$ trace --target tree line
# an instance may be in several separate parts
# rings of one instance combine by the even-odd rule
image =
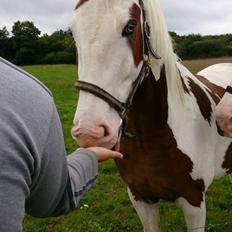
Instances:
[[[178,35],[174,32],[169,32],[172,37],[174,41],[174,47],[179,57],[183,59],[209,58],[211,57],[232,56],[232,34],[216,35],[209,35],[203,36],[199,34],[195,34],[185,35],[182,36]]]
[[[45,34],[41,36],[41,31],[35,26],[33,22],[27,21],[22,22],[18,21],[13,24],[11,34],[4,26],[0,31],[0,56],[1,56],[18,65],[31,64],[60,64],[64,63],[69,64],[75,63],[76,57],[75,59],[76,54],[75,43],[72,37],[70,30],[64,31],[62,30],[56,31],[50,35]],[[190,59],[214,57],[225,56],[232,56],[232,34],[220,35],[211,35],[203,36],[199,34],[179,35],[174,32],[169,32],[174,42],[174,48],[176,52],[181,59]]]
[[[29,64],[60,64],[64,63],[68,64],[75,63],[75,45],[70,31],[65,31],[61,30],[55,32],[50,35],[45,34],[41,36],[41,31],[35,26],[33,22],[26,21],[22,22],[18,21],[13,24],[11,35],[5,26],[0,31],[0,56],[5,58],[18,65]]]

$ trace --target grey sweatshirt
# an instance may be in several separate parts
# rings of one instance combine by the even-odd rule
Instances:
[[[97,174],[97,163],[96,156],[93,152],[84,149],[78,150],[66,158],[66,154],[62,129],[58,114],[50,91],[41,83],[37,79],[1,58],[0,59],[0,232],[15,232],[22,231],[22,222],[25,212],[33,216],[40,217],[56,216],[68,213],[76,207],[83,196],[95,183]]]

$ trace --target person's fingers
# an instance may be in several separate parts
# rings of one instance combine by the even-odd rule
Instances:
[[[112,154],[112,158],[117,159],[117,158],[122,159],[123,159],[123,154],[119,153],[121,152],[113,151]]]
[[[88,148],[88,149],[95,152],[97,157],[98,161],[102,161],[107,160],[111,158],[116,159],[123,159],[123,155],[119,152],[118,151],[114,151],[101,147],[92,147]]]

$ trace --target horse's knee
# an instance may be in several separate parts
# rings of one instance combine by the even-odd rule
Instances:
[[[204,232],[205,231],[205,227],[206,213],[205,200],[202,201],[200,207],[197,207],[190,204],[187,200],[183,198],[180,198],[176,201],[176,205],[181,208],[184,214],[185,220],[187,225],[188,231]]]
[[[160,222],[159,211],[158,206],[153,204],[149,204],[145,202],[141,201],[136,201],[134,197],[129,188],[128,189],[128,194],[131,201],[140,219],[143,226],[144,232],[160,232]]]

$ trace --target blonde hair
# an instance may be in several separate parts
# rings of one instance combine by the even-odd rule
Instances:
[[[166,73],[168,87],[171,88],[172,92],[176,94],[177,97],[182,99],[184,93],[181,81],[179,72],[177,66],[178,57],[174,52],[171,38],[169,34],[164,16],[162,12],[159,4],[157,0],[143,0],[146,13],[147,20],[150,26],[151,30],[151,44],[154,50],[161,56],[161,60],[153,60],[151,65],[153,73],[158,80],[160,77],[160,69],[162,65],[165,65],[165,69]]]

